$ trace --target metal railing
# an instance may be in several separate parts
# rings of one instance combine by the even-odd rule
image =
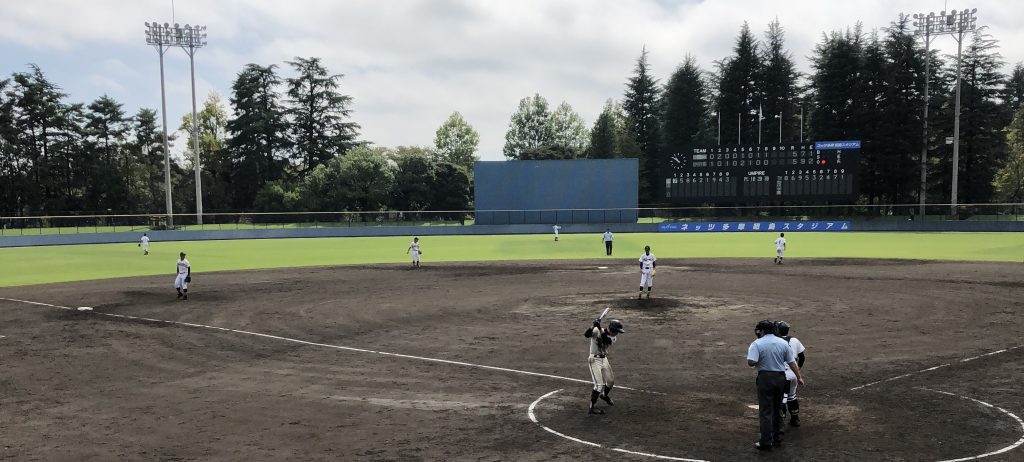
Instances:
[[[33,216],[29,217],[0,216],[0,236],[113,232],[142,232],[156,230],[218,230],[296,228],[321,228],[383,226],[463,226],[475,224],[476,213],[507,216],[497,224],[540,223],[551,224],[588,223],[654,223],[678,221],[775,221],[844,220],[939,221],[962,220],[989,221],[1024,221],[1024,203],[999,203],[995,204],[960,204],[953,215],[949,204],[929,204],[924,215],[918,215],[920,204],[702,207],[583,209],[418,211],[344,212],[224,213],[204,213],[202,224],[196,223],[196,214],[173,214],[173,228],[168,226],[167,214],[121,214]]]

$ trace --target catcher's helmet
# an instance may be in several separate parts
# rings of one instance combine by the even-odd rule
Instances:
[[[787,336],[791,327],[789,324],[784,321],[778,321],[776,324],[776,328],[779,336]]]
[[[609,330],[615,333],[624,333],[624,327],[621,321],[617,320],[612,320],[609,324]]]

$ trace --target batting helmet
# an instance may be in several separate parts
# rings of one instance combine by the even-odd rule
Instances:
[[[624,327],[621,321],[617,320],[612,320],[609,324],[608,329],[612,332],[617,333],[624,333]]]
[[[789,324],[784,321],[778,321],[776,324],[776,328],[779,336],[787,336],[791,327]]]

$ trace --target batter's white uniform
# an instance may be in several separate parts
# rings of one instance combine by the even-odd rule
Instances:
[[[148,253],[149,247],[149,243],[150,239],[146,236],[144,235],[140,240],[141,247],[143,251]]]
[[[412,256],[412,264],[418,264],[420,260],[420,244],[415,241],[409,245],[409,250]]]
[[[189,274],[190,265],[189,260],[186,259],[182,260],[177,260],[177,275],[174,288],[178,289],[179,288],[185,290],[188,288],[188,283],[185,281]]]
[[[774,241],[775,245],[777,249],[777,257],[781,259],[784,255],[784,253],[786,246],[786,241],[784,237],[780,237]]]
[[[794,401],[797,400],[797,394],[798,382],[796,376],[787,363],[785,369],[786,380],[789,382],[789,389],[787,392],[784,402]],[[788,342],[793,354],[794,358],[805,351],[805,347],[800,340],[791,336]]]
[[[607,345],[602,345],[600,340],[601,334],[601,328],[597,327],[592,327],[591,331],[590,346],[590,353],[588,359],[588,364],[593,383],[593,389],[599,392],[603,392],[608,387],[614,385],[614,375],[607,357]],[[614,344],[616,340],[617,336],[608,336]]]
[[[646,286],[653,287],[653,279],[652,272],[656,258],[654,254],[649,254],[645,253],[640,257],[639,261],[641,264],[641,276],[640,287],[642,288]]]

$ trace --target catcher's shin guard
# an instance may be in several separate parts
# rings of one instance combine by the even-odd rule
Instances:
[[[790,425],[794,427],[800,427],[799,406],[799,402],[796,398],[787,403],[788,408],[790,416]]]

